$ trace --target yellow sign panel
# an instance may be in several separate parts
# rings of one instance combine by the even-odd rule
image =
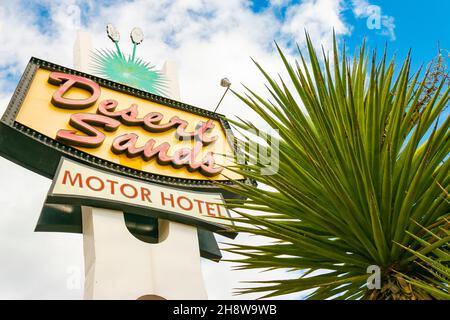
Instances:
[[[214,180],[243,179],[240,175],[228,170],[227,166],[233,165],[234,152],[227,139],[225,130],[220,121],[202,116],[183,110],[161,104],[105,87],[85,78],[39,68],[36,72],[15,121],[40,133],[96,157],[130,168],[154,174],[183,179]]]

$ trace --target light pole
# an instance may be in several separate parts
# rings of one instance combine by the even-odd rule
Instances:
[[[226,87],[226,89],[220,100],[217,105],[213,112],[215,113],[229,89],[231,85],[231,83],[229,79],[227,78],[222,78],[220,82],[220,84],[222,87]]]

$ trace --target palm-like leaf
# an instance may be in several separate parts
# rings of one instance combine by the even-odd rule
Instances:
[[[423,289],[436,299],[443,299],[450,300],[450,230],[450,216],[440,219],[428,228],[423,227],[421,237],[411,234],[421,245],[418,249],[414,250],[410,248],[403,247],[415,256],[410,258],[427,271],[426,277],[420,278],[403,274],[402,275],[408,283]],[[444,190],[448,198],[450,199],[449,194]]]
[[[227,199],[228,205],[241,215],[237,230],[276,239],[273,243],[263,246],[235,244],[228,250],[245,256],[237,261],[241,268],[256,268],[306,270],[298,279],[260,281],[258,287],[243,289],[239,292],[268,292],[265,297],[286,294],[315,288],[308,298],[319,299],[337,297],[341,299],[372,298],[407,298],[411,295],[404,287],[406,279],[399,274],[426,281],[430,274],[424,273],[424,269],[411,261],[415,253],[401,247],[417,250],[423,243],[415,236],[441,216],[448,215],[450,206],[445,200],[444,190],[449,190],[449,129],[450,120],[445,110],[449,100],[449,90],[443,81],[435,90],[427,91],[428,75],[410,74],[410,56],[406,58],[400,70],[395,70],[394,61],[387,61],[386,53],[378,62],[374,53],[370,61],[363,46],[351,63],[347,60],[344,49],[340,59],[335,39],[332,61],[323,53],[323,63],[319,59],[307,34],[309,65],[300,52],[300,62],[292,66],[279,49],[293,89],[289,90],[285,79],[275,81],[256,63],[268,82],[272,101],[265,100],[249,89],[246,95],[236,94],[244,103],[255,111],[273,128],[279,130],[279,169],[274,175],[260,175],[261,166],[253,161],[235,167],[241,174],[258,182],[260,186],[241,184],[227,188],[248,200]],[[383,295],[375,295],[367,289],[367,269],[371,264],[381,267]],[[244,132],[258,130],[252,123],[240,120],[232,123]],[[416,285],[414,297],[431,298],[426,290]],[[250,159],[253,155],[248,150],[242,150]],[[261,142],[258,147],[265,150],[267,144]],[[244,140],[253,138],[249,135]]]
[[[415,250],[405,247],[405,249],[411,252],[415,258],[415,262],[423,268],[426,272],[422,278],[402,274],[403,278],[409,283],[415,286],[423,289],[436,299],[443,299],[450,300],[450,250],[449,246],[450,232],[450,222],[449,217],[440,220],[437,226],[433,228],[434,231],[424,228],[428,235],[427,239],[422,239],[418,237],[414,236],[423,246],[419,249]]]

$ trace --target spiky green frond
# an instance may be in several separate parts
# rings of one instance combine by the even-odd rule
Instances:
[[[416,249],[404,247],[404,249],[413,254],[412,260],[423,268],[425,272],[424,277],[410,276],[402,274],[406,281],[415,286],[421,288],[437,299],[441,299],[450,300],[450,216],[441,218],[435,223],[428,228],[422,227],[422,234],[419,236],[411,234],[411,236],[419,242],[420,246]]]
[[[126,56],[120,52],[118,52],[111,50],[96,50],[92,55],[93,64],[92,69],[95,74],[106,79],[121,83],[142,90],[155,94],[165,96],[167,95],[167,81],[162,73],[154,68],[149,62],[145,62],[140,58],[135,58],[132,56]]]
[[[274,175],[261,175],[261,165],[251,161],[247,164],[240,164],[235,169],[245,176],[259,182],[259,187],[242,184],[224,187],[248,200],[227,199],[228,206],[241,215],[237,230],[276,239],[274,243],[263,246],[235,244],[228,250],[242,255],[243,259],[236,260],[242,268],[273,268],[308,271],[299,279],[262,281],[257,288],[243,289],[239,292],[266,292],[266,297],[280,295],[308,289],[317,289],[308,296],[312,299],[336,298],[343,299],[369,298],[367,284],[369,266],[377,264],[382,270],[383,297],[397,297],[392,294],[398,287],[392,279],[400,273],[423,278],[423,268],[412,261],[413,252],[403,249],[400,245],[414,250],[422,245],[420,239],[413,236],[422,231],[421,225],[428,225],[450,212],[450,205],[445,200],[445,193],[450,187],[450,135],[449,130],[450,118],[446,112],[450,94],[448,86],[443,80],[433,91],[426,90],[427,73],[411,74],[411,58],[407,57],[398,71],[393,60],[387,61],[386,52],[378,62],[374,52],[370,59],[364,44],[352,61],[348,61],[343,48],[341,58],[335,39],[331,61],[326,54],[320,59],[307,35],[308,62],[299,50],[300,61],[291,66],[282,51],[278,49],[289,78],[276,81],[257,63],[255,64],[266,78],[272,99],[266,100],[249,89],[245,95],[234,92],[244,103],[258,114],[274,129],[279,130],[279,168]],[[250,121],[233,121],[245,133],[259,130]],[[251,141],[263,150],[268,146],[253,139],[250,133],[244,143]],[[253,155],[250,148],[243,151],[250,160]]]

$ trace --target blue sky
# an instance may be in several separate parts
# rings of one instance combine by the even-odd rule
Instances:
[[[382,49],[388,44],[390,53],[398,52],[397,66],[409,49],[413,49],[413,70],[437,55],[437,42],[444,49],[450,50],[450,24],[448,20],[450,1],[446,0],[300,0],[178,0],[14,0],[0,2],[0,114],[4,111],[19,79],[30,57],[35,56],[68,67],[73,67],[73,45],[79,29],[89,33],[94,49],[114,48],[105,33],[105,24],[113,22],[121,34],[120,44],[123,51],[129,54],[131,47],[128,35],[133,27],[142,27],[145,41],[138,46],[137,55],[160,68],[167,59],[173,61],[177,66],[182,101],[212,111],[223,93],[218,81],[225,76],[231,80],[233,89],[243,91],[241,82],[259,93],[265,93],[264,80],[251,61],[250,56],[259,62],[272,74],[282,71],[282,65],[273,45],[274,39],[286,50],[290,59],[295,58],[291,45],[296,42],[304,46],[304,29],[308,30],[316,44],[330,48],[331,32],[335,28],[339,41],[346,40],[350,55],[365,37],[369,46]],[[0,265],[0,298],[60,298],[81,299],[83,288],[67,289],[66,282],[68,268],[83,269],[82,240],[79,235],[32,233],[51,180],[47,180],[0,157],[0,190],[8,190],[8,197],[0,197],[2,212],[0,216],[0,255],[10,257]],[[223,263],[217,264],[205,261],[203,265],[205,282],[210,299],[233,299],[232,289],[240,286],[239,281],[252,279],[257,280],[288,276],[283,271],[261,274],[256,271],[231,271],[231,264]],[[228,116],[238,115],[262,126],[257,118],[231,95],[227,95],[218,110]],[[374,8],[379,10],[380,28],[370,28],[373,16]],[[29,201],[23,201],[22,193],[25,187]]]
[[[361,44],[364,38],[371,47],[383,49],[387,42],[390,53],[397,52],[399,57],[404,57],[411,47],[413,55],[413,64],[416,69],[423,63],[427,63],[436,56],[438,43],[442,49],[450,50],[450,25],[448,17],[450,10],[450,1],[446,0],[430,0],[426,1],[418,0],[372,0],[369,4],[380,6],[382,14],[392,16],[395,20],[395,40],[389,38],[382,34],[377,30],[372,30],[368,28],[366,19],[356,17],[351,8],[350,1],[347,1],[347,8],[343,11],[344,19],[353,26],[352,34],[344,37],[350,49],[357,47]],[[267,9],[270,5],[270,1],[266,0],[256,0],[252,2],[252,10],[259,12]],[[279,12],[280,19],[282,19],[287,7],[302,1],[285,1],[286,5]]]
[[[371,48],[375,47],[381,50],[388,44],[390,54],[397,53],[399,58],[403,58],[411,47],[413,55],[413,70],[418,68],[422,63],[427,63],[436,56],[438,43],[442,49],[450,49],[450,25],[447,21],[450,10],[450,1],[444,0],[431,0],[426,2],[418,0],[390,0],[355,0],[372,5],[379,6],[382,14],[393,19],[395,38],[386,34],[385,30],[369,29],[367,25],[367,18],[363,16],[357,16],[354,11],[354,1],[350,0],[340,1],[342,8],[340,12],[341,18],[350,29],[350,33],[344,33],[339,37],[346,40],[350,53],[360,45],[364,37]],[[30,13],[32,24],[42,35],[53,38],[58,31],[52,18],[55,8],[51,1],[45,0],[18,0],[16,8]],[[294,7],[306,2],[316,0],[256,0],[254,1],[240,1],[246,6],[257,16],[269,12],[282,24],[286,19],[286,13]],[[91,1],[75,1],[64,1],[72,4],[66,7],[69,16],[73,7],[80,11],[79,24],[83,27],[89,29],[95,23],[104,7],[113,9],[121,2],[115,0]],[[11,62],[3,60],[0,64],[0,75],[3,83],[1,85],[4,93],[12,91],[20,76],[19,70],[12,71]],[[198,14],[202,10],[196,8],[185,11]],[[287,36],[274,33],[273,40]],[[308,30],[308,23],[303,26]],[[125,2],[132,3],[135,1],[130,0]],[[201,14],[208,13],[207,9]]]
[[[396,39],[388,42],[391,54],[397,50],[399,58],[405,56],[410,48],[412,49],[413,64],[417,69],[422,63],[426,63],[436,56],[438,43],[442,49],[450,49],[450,25],[448,22],[448,14],[450,11],[450,1],[442,0],[420,1],[421,0],[397,1],[372,1],[373,4],[381,6],[383,13],[395,17],[395,29]],[[354,34],[346,38],[348,42],[352,47],[362,42],[362,38],[367,37],[368,44],[382,49],[387,39],[373,31],[366,28],[366,21],[363,19],[355,19],[352,14],[346,13],[350,23],[354,25]]]

